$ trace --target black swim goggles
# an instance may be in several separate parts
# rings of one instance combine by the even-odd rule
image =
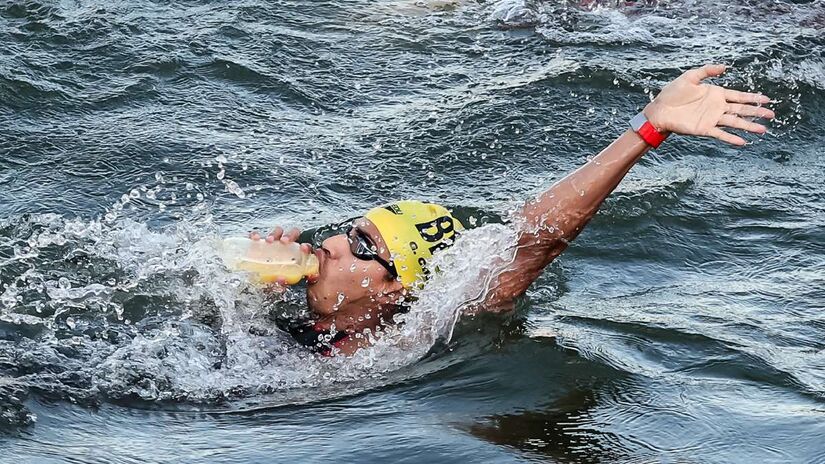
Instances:
[[[379,263],[389,272],[390,276],[394,279],[398,277],[398,273],[392,264],[379,256],[377,248],[372,239],[365,233],[361,230],[357,228],[352,223],[347,226],[344,232],[348,240],[352,254],[357,258],[363,260],[373,260]]]

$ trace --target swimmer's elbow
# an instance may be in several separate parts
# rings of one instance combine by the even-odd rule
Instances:
[[[555,246],[559,243],[565,243],[573,240],[582,230],[588,222],[592,219],[593,215],[586,211],[576,210],[558,213],[552,216],[543,216],[538,223],[525,222],[522,228],[521,244],[542,246],[546,248]]]
[[[539,271],[546,266],[566,248],[572,238],[567,238],[571,235],[566,233],[562,230],[555,227],[533,233],[522,233],[519,238],[517,251],[513,261],[513,267],[532,270],[536,267]]]

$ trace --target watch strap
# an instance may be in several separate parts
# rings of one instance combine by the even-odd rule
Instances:
[[[630,123],[631,127],[646,143],[654,148],[658,148],[665,139],[667,138],[668,134],[659,132],[647,119],[642,111],[631,119]]]

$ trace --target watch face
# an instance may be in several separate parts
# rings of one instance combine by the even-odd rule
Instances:
[[[630,124],[633,130],[638,132],[647,120],[643,112],[640,112],[630,120]]]

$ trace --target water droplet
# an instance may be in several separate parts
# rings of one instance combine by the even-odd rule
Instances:
[[[70,329],[74,330],[76,326],[76,322],[73,317],[68,317],[65,322],[66,322],[66,324]]]
[[[368,287],[371,281],[369,277],[365,277],[361,282],[361,286],[365,288]]]
[[[225,178],[225,170],[221,169],[217,174],[217,179],[222,180]]]
[[[354,263],[349,267],[350,272],[354,273],[357,267],[358,266]]]
[[[132,189],[129,194],[130,198],[138,198],[140,197],[140,193],[138,189]]]
[[[247,196],[237,183],[231,180],[225,181],[226,190],[234,194],[240,198],[244,198]]]
[[[215,161],[219,162],[217,163],[223,163],[221,164],[227,163],[228,160],[227,159],[224,155],[219,155],[215,157]]]
[[[67,289],[71,288],[71,282],[66,277],[62,277],[58,280],[58,284],[59,288],[63,289]]]

